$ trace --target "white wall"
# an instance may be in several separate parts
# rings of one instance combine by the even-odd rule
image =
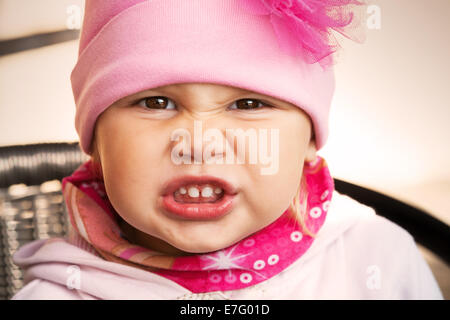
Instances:
[[[367,41],[361,45],[346,41],[341,42],[343,47],[336,68],[337,86],[330,119],[330,136],[327,144],[319,153],[327,159],[333,176],[387,193],[429,210],[450,224],[450,150],[448,143],[450,132],[448,121],[450,117],[450,63],[448,57],[450,53],[450,43],[446,34],[450,28],[450,0],[372,0],[371,4],[378,5],[381,10],[381,30],[367,30]],[[70,72],[76,61],[77,41],[65,43],[11,55],[0,57],[0,145],[8,145],[49,141],[74,141],[78,139],[74,127],[75,108],[69,80]],[[0,39],[6,39],[33,33],[33,25],[41,32],[65,27],[68,17],[66,10],[70,4],[80,4],[80,1],[46,0],[30,9],[28,0],[0,0]],[[12,11],[13,4],[27,9]],[[7,23],[1,17],[8,16]]]
[[[381,30],[367,30],[367,40],[362,46],[347,41],[340,57],[342,62],[336,66],[337,86],[330,122],[330,138],[322,154],[328,158],[335,176],[391,194],[430,210],[450,223],[450,150],[448,142],[450,138],[450,93],[449,89],[450,77],[450,43],[446,34],[450,28],[450,0],[379,0],[370,2],[381,7]]]

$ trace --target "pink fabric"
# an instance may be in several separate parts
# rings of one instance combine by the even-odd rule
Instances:
[[[304,254],[315,240],[306,234],[297,221],[292,218],[290,208],[282,213],[278,219],[268,226],[233,245],[213,253],[184,256],[171,256],[135,245],[129,242],[121,232],[116,219],[118,215],[109,202],[102,181],[96,179],[92,170],[92,162],[88,161],[81,166],[69,177],[62,179],[63,192],[73,230],[95,249],[101,256],[107,260],[129,265],[153,272],[167,278],[196,293],[203,292],[233,290],[247,287],[259,283],[276,275],[285,269]],[[304,173],[306,180],[308,193],[306,222],[308,229],[317,234],[325,220],[334,188],[334,182],[330,174],[325,160],[319,156],[315,163],[305,165]]]
[[[355,41],[362,41],[362,34],[360,34],[359,21],[355,15],[358,12],[355,7],[363,5],[365,3],[355,0],[264,0],[265,1],[240,0],[242,5],[249,13],[261,15],[270,15],[270,19],[280,43],[280,47],[291,55],[303,54],[305,60],[309,63],[314,63],[319,62],[323,67],[327,67],[334,63],[331,54],[335,52],[339,46],[335,38],[331,36],[330,28]]]
[[[256,0],[152,0],[87,0],[84,21],[81,35],[78,60],[71,74],[72,87],[77,109],[75,123],[82,150],[91,155],[91,141],[97,117],[114,102],[124,97],[144,90],[175,83],[206,82],[238,87],[275,97],[298,106],[310,116],[316,136],[316,146],[319,150],[325,144],[328,134],[328,116],[335,85],[332,68],[321,68],[331,60],[325,59],[323,64],[313,63],[329,56],[336,46],[326,41],[329,29],[341,30],[346,23],[352,21],[347,5],[357,1]],[[271,3],[270,11],[262,10],[261,3]],[[313,13],[307,9],[314,5],[317,10]]]

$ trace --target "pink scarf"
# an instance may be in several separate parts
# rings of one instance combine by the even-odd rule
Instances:
[[[285,210],[276,221],[255,233],[228,247],[214,252],[184,256],[172,256],[131,243],[125,238],[118,225],[118,214],[111,205],[106,194],[103,181],[95,178],[91,160],[83,164],[70,176],[62,180],[63,192],[71,224],[71,242],[79,246],[80,241],[84,242],[84,248],[88,247],[106,260],[128,265],[156,273],[177,283],[195,293],[232,290],[239,289],[254,285],[277,275],[302,256],[313,243],[314,238],[304,233],[298,222],[293,220],[289,209]],[[330,175],[326,161],[318,155],[316,163],[305,163],[304,173],[308,190],[306,227],[316,235],[324,223],[334,188],[334,181]]]

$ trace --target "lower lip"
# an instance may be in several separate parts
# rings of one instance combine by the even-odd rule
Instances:
[[[221,199],[216,202],[212,203],[181,203],[175,201],[172,194],[163,196],[162,200],[162,204],[163,208],[169,212],[185,219],[194,220],[200,220],[217,219],[224,216],[230,212],[233,208],[235,195],[225,194]]]

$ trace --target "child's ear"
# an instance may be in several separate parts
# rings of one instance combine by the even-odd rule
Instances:
[[[311,139],[309,143],[308,147],[306,151],[305,161],[308,162],[312,162],[316,160],[316,156],[317,150],[316,146],[315,139]]]

